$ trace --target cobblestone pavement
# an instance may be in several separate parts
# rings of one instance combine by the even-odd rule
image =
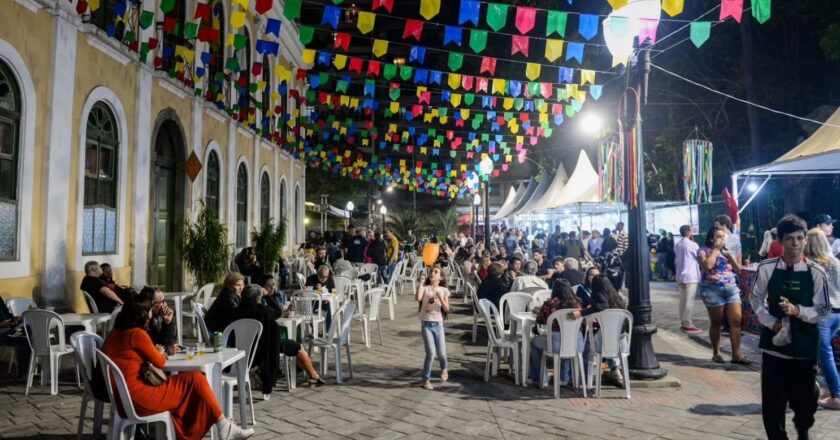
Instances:
[[[434,392],[413,386],[418,382],[424,354],[416,315],[417,307],[407,294],[400,296],[395,321],[383,321],[384,346],[378,345],[376,335],[370,349],[361,344],[360,325],[354,325],[352,354],[354,378],[335,386],[332,368],[327,378],[330,385],[314,390],[299,388],[288,394],[281,383],[269,402],[256,401],[256,438],[274,439],[341,438],[363,439],[430,438],[584,438],[747,439],[764,438],[760,415],[758,364],[748,367],[712,364],[706,334],[690,338],[678,332],[676,289],[673,284],[653,284],[654,317],[660,329],[653,342],[660,362],[682,385],[678,388],[633,388],[631,401],[623,399],[623,390],[607,386],[602,399],[583,398],[565,388],[560,399],[553,399],[552,389],[517,388],[503,366],[501,375],[483,382],[485,336],[482,328],[478,343],[470,343],[471,310],[459,300],[446,326],[451,380],[445,384],[436,379]],[[0,438],[74,438],[82,393],[75,389],[69,362],[65,367],[60,396],[49,396],[47,387],[39,387],[25,397],[22,383],[0,375]],[[815,439],[836,439],[840,430],[840,415],[820,410],[811,436]],[[705,328],[708,324],[701,301],[695,307],[696,325]],[[761,360],[756,350],[744,350],[756,362]],[[754,337],[746,339],[745,345],[755,347]],[[91,420],[86,421],[86,433],[90,433]]]

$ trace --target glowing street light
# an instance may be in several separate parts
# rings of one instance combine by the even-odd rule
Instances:
[[[602,119],[599,115],[592,113],[587,113],[582,117],[580,125],[582,129],[588,133],[593,134],[598,133],[602,129],[604,124]]]
[[[745,186],[746,191],[750,192],[754,192],[758,189],[758,185],[754,182],[750,182]]]
[[[479,172],[484,178],[484,233],[485,249],[490,250],[490,232],[489,209],[489,179],[493,169],[493,162],[488,155],[479,163]]]

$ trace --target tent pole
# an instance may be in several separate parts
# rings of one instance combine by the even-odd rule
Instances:
[[[772,176],[767,176],[761,184],[753,193],[750,197],[740,208],[738,212],[739,215],[744,211],[764,187]]]

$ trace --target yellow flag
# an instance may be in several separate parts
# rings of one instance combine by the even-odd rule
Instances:
[[[360,11],[358,16],[357,23],[358,28],[362,34],[366,34],[372,31],[374,27],[375,22],[376,14],[369,12],[362,12]]]
[[[461,74],[449,73],[448,76],[448,83],[449,87],[453,90],[457,90],[460,87],[461,83]]]
[[[440,117],[439,120],[440,124],[447,124],[448,122],[448,116],[442,116],[444,117]]]
[[[513,99],[513,98],[508,97],[503,99],[503,107],[505,110],[509,110],[512,108],[514,100]]]
[[[591,70],[583,69],[580,71],[581,75],[580,84],[583,85],[587,84],[587,83],[591,84],[595,84],[595,80],[596,72]]]
[[[526,77],[532,81],[536,81],[540,77],[541,69],[541,65],[536,63],[532,63],[528,62],[530,63],[526,63]]]
[[[349,107],[352,109],[356,109],[358,107],[359,103],[359,98],[351,98]]]
[[[506,90],[506,83],[505,79],[502,79],[494,78],[492,82],[492,94],[504,94]]]
[[[396,114],[399,112],[399,108],[400,108],[399,102],[393,102],[391,103],[390,104],[390,110],[392,114]]]
[[[608,2],[612,7],[615,10],[627,5],[628,1],[629,0],[608,0]]]
[[[626,66],[629,60],[629,55],[623,57],[619,57],[613,56],[612,61],[612,67],[615,67],[619,65],[624,65]]]
[[[346,135],[347,131],[347,127],[341,127],[339,131],[339,134],[344,135]]]
[[[517,144],[524,144],[524,136],[516,136],[516,138],[515,139]]]
[[[381,57],[387,53],[388,49],[388,41],[384,40],[374,39],[373,47],[372,52],[377,57]]]
[[[450,98],[450,102],[453,107],[459,107],[461,103],[462,98],[462,94],[452,94]]]
[[[441,3],[441,0],[421,0],[420,7],[420,15],[424,17],[427,20],[429,20],[436,16],[439,12]]]
[[[249,0],[232,0],[232,3],[235,4],[239,4],[242,8],[247,9],[248,9],[249,5]]]
[[[300,57],[306,65],[307,64],[311,64],[315,63],[315,49],[304,49],[303,52]]]
[[[99,9],[100,5],[100,0],[89,0],[88,2],[88,6],[90,10],[91,11],[95,11]]]
[[[425,113],[424,116],[424,123],[431,123],[433,120],[433,116],[429,113]]]
[[[572,97],[576,94],[578,90],[578,86],[575,84],[566,84],[565,87],[566,88],[567,96]]]
[[[388,132],[391,133],[396,133],[397,129],[397,125],[394,123],[393,123],[389,125],[389,129]]]
[[[509,163],[512,162],[512,155],[505,155],[505,162]],[[517,130],[518,132],[518,129]]]
[[[460,110],[461,119],[464,120],[468,120],[470,116],[470,110],[468,109],[464,109]]]
[[[546,43],[545,56],[548,61],[553,62],[557,59],[562,56],[563,51],[564,41],[557,39],[546,39]]]
[[[548,122],[548,114],[546,113],[540,113],[539,118],[539,122],[541,123]]]
[[[427,91],[427,87],[418,86],[416,89],[416,96],[419,97],[424,93]]]
[[[257,87],[258,91],[260,92],[264,91],[266,86],[266,82],[261,80],[259,82],[258,80]]]
[[[463,172],[467,171],[467,165],[465,164],[461,164],[460,167],[460,171]]]
[[[347,60],[347,56],[339,54],[336,54],[334,59],[333,61],[333,65],[339,70],[343,70],[346,64]]]
[[[226,43],[225,41],[226,46],[232,46],[234,42],[234,38],[235,38],[233,33],[228,33],[226,36]]]
[[[669,16],[673,17],[682,13],[684,6],[684,0],[663,0],[662,4],[662,8]]]
[[[230,19],[231,26],[235,29],[239,29],[245,24],[246,20],[246,16],[245,12],[240,11],[236,11],[231,14],[231,21]]]

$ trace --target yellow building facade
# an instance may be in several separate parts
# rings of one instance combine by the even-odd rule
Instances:
[[[195,217],[201,199],[214,204],[228,229],[229,242],[237,249],[248,244],[251,229],[270,219],[287,219],[287,251],[303,239],[305,170],[301,163],[246,123],[239,123],[191,87],[159,68],[150,59],[141,63],[137,52],[94,23],[90,14],[77,12],[77,0],[0,0],[0,189],[0,297],[33,297],[42,305],[77,308],[84,263],[93,260],[113,265],[116,282],[135,286],[158,285],[172,291],[191,288],[191,280],[183,268],[180,252],[184,221]],[[258,35],[267,15],[282,20],[279,55],[266,59],[272,72],[278,64],[292,71],[302,66],[296,26],[272,10],[263,17],[249,10],[243,32]],[[282,112],[297,115],[296,100],[270,92],[263,99],[273,101],[255,113],[258,120],[283,103]],[[147,0],[128,13],[153,13],[157,24],[166,21],[157,1]],[[157,25],[143,30],[133,23],[140,42],[154,37]],[[212,1],[222,17],[229,17],[229,0]],[[196,0],[175,0],[181,11],[195,11]],[[245,49],[254,61],[260,57],[250,40]],[[275,91],[278,80],[271,75],[263,86]],[[286,90],[304,91],[291,77]],[[233,49],[225,46],[222,58],[230,57]],[[201,169],[190,178],[188,170],[196,168],[196,160]],[[206,50],[196,41],[196,54]],[[114,1],[101,0],[100,9]]]

